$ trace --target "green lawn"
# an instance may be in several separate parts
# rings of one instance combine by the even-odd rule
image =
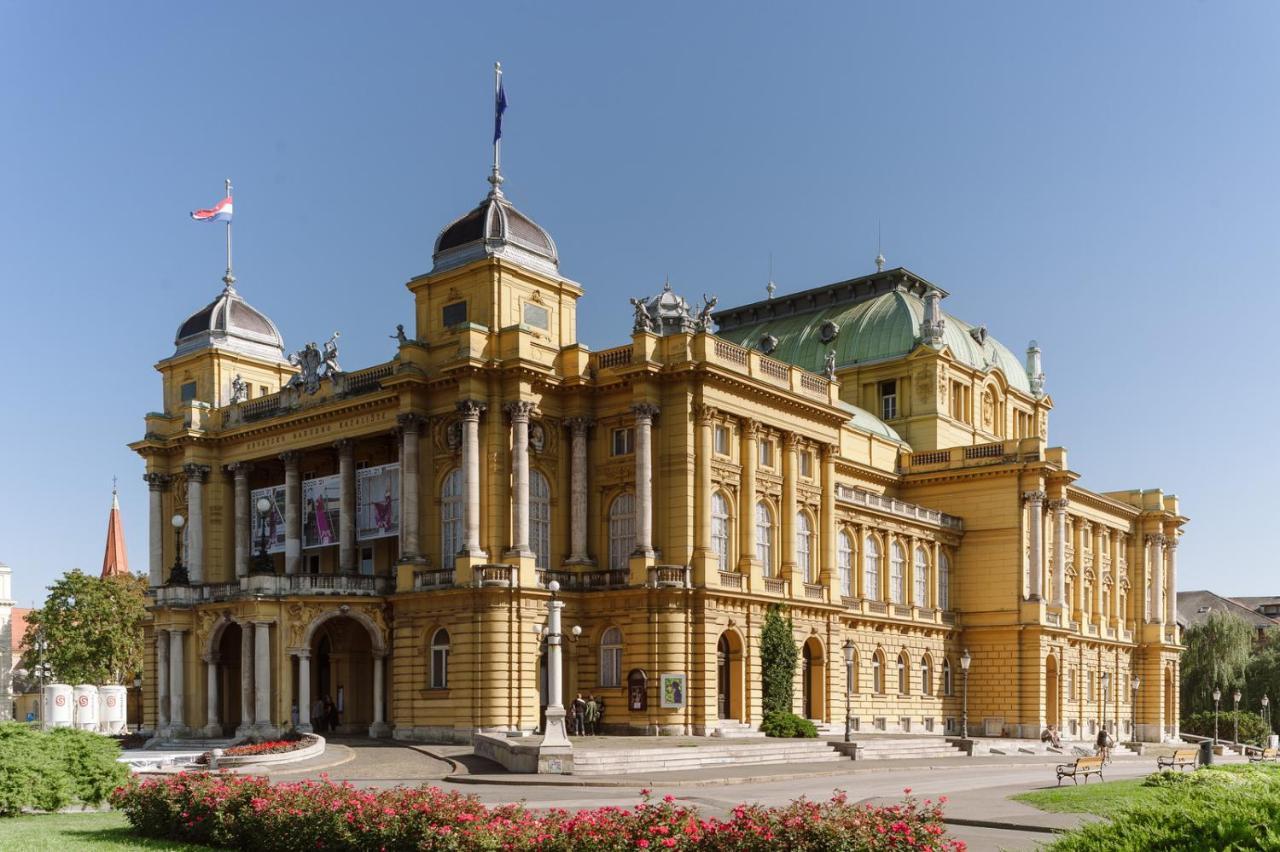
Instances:
[[[1142,786],[1144,778],[1119,781],[1070,785],[1018,794],[1010,798],[1049,812],[1091,813],[1106,817],[1112,817],[1121,810],[1131,805],[1153,801],[1166,791],[1161,788]]]
[[[6,819],[0,818],[0,849],[27,852],[60,852],[64,850],[99,850],[103,852],[137,850],[173,850],[177,852],[190,852],[207,851],[210,847],[141,838],[132,834],[123,812],[94,812],[64,814],[28,815]]]

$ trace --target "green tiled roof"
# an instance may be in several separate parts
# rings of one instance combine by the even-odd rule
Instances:
[[[876,435],[901,444],[907,444],[896,431],[879,418],[862,408],[843,401],[837,401],[837,406],[847,411],[853,416],[849,424],[853,428]]]
[[[827,353],[834,345],[837,367],[869,363],[906,355],[916,347],[924,311],[923,301],[913,292],[898,287],[861,301],[830,304],[812,311],[775,318],[767,318],[721,331],[720,336],[746,347],[758,349],[761,339],[770,334],[777,339],[777,346],[770,356],[815,372],[823,371]],[[944,312],[945,322],[943,342],[960,362],[981,371],[999,367],[1010,385],[1027,394],[1032,392],[1023,364],[1009,349],[988,334],[981,344],[969,333],[973,326]],[[839,325],[839,331],[833,343],[822,343],[821,329],[828,320]]]

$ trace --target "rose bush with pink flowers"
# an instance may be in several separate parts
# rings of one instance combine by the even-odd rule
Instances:
[[[196,772],[132,783],[115,791],[111,802],[125,813],[134,830],[143,836],[252,850],[545,850],[552,852],[611,850],[798,850],[808,852],[850,850],[964,850],[964,844],[947,838],[942,822],[941,802],[918,802],[908,794],[902,803],[887,807],[850,804],[841,792],[825,803],[798,800],[780,809],[740,804],[726,820],[707,818],[667,797],[657,803],[643,790],[643,801],[632,808],[607,807],[571,812],[559,808],[539,813],[517,805],[487,807],[473,797],[432,787],[367,790],[323,780],[273,784],[262,778],[221,773]]]

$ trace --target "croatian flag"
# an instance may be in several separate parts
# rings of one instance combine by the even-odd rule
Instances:
[[[208,222],[228,222],[232,221],[233,205],[232,199],[229,195],[212,208],[194,211],[190,213],[192,220]]]

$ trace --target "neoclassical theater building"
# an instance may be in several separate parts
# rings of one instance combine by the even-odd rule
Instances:
[[[1035,737],[1047,723],[1083,739],[1102,726],[1151,741],[1176,732],[1179,639],[1174,616],[1177,542],[1184,522],[1175,497],[1157,490],[1093,492],[1049,438],[1051,404],[1035,343],[1019,358],[986,331],[945,312],[946,290],[900,267],[726,309],[690,305],[670,288],[620,307],[634,327],[620,346],[593,352],[578,341],[577,305],[589,289],[562,276],[553,238],[507,200],[498,177],[485,200],[438,233],[430,271],[407,282],[413,314],[385,362],[346,371],[338,362],[338,336],[288,355],[276,326],[240,296],[229,273],[218,296],[179,325],[174,350],[159,363],[164,401],[132,448],[144,459],[150,490],[150,612],[145,679],[146,723],[163,736],[226,736],[311,727],[314,700],[327,695],[340,708],[339,731],[407,739],[466,740],[476,731],[537,730],[547,702],[543,636],[552,580],[558,580],[566,625],[564,699],[587,691],[605,699],[607,731],[730,735],[761,722],[760,628],[768,606],[785,605],[800,653],[795,712],[842,727],[848,713],[857,732],[959,733],[966,684],[970,732]]]

